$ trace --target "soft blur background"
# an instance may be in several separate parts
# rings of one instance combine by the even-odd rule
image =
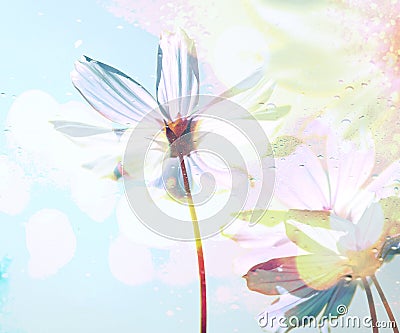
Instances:
[[[338,132],[351,139],[359,132],[372,131],[379,161],[390,162],[399,157],[399,47],[400,21],[397,16],[400,6],[396,1],[342,1],[304,0],[300,1],[258,0],[238,1],[92,0],[60,2],[47,0],[17,0],[3,5],[0,15],[1,38],[0,43],[0,122],[3,130],[0,140],[0,254],[4,264],[0,284],[0,331],[9,333],[118,332],[198,332],[199,295],[194,245],[168,241],[147,231],[134,217],[126,203],[120,183],[81,167],[87,161],[102,157],[121,148],[115,138],[105,135],[98,143],[85,142],[77,144],[55,132],[48,121],[56,119],[82,120],[107,126],[106,122],[89,108],[70,83],[70,75],[74,61],[84,54],[118,68],[154,92],[157,42],[161,30],[182,27],[196,42],[201,67],[202,93],[217,94],[260,66],[265,66],[268,74],[277,84],[271,100],[272,105],[292,105],[291,113],[283,119],[264,126],[272,141],[279,135],[296,133],[305,120],[322,116],[333,122]],[[247,290],[240,271],[232,264],[244,251],[230,240],[216,237],[204,243],[208,283],[210,332],[261,332],[255,318],[272,300]],[[379,272],[379,278],[397,314],[400,278],[395,263]],[[365,296],[358,293],[351,309],[351,314],[367,315]],[[376,305],[380,317],[385,318],[383,306]]]

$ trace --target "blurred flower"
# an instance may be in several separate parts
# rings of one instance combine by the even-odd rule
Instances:
[[[268,295],[280,296],[267,310],[269,316],[287,318],[295,316],[300,320],[306,316],[337,316],[341,314],[337,310],[339,305],[348,306],[361,279],[365,288],[369,290],[367,279],[371,278],[380,290],[374,273],[385,263],[389,261],[400,252],[400,216],[396,213],[400,204],[395,184],[400,172],[399,160],[389,166],[379,176],[371,174],[374,167],[374,150],[369,140],[362,140],[362,148],[357,148],[355,142],[341,141],[328,128],[317,121],[306,128],[303,138],[290,141],[294,146],[276,159],[277,177],[276,196],[289,210],[268,211],[257,228],[265,230],[263,240],[255,231],[248,227],[231,234],[231,238],[246,247],[255,247],[254,255],[260,260],[263,251],[263,262],[255,265],[244,275],[249,289]],[[272,329],[269,325],[261,314],[260,325]],[[279,232],[272,234],[272,229],[262,225],[273,226]],[[246,211],[240,216],[246,221]],[[383,301],[385,296],[380,292]]]
[[[342,139],[334,133],[327,123],[313,121],[303,129],[303,136],[295,144],[292,151],[287,155],[276,158],[277,178],[277,185],[275,191],[276,197],[287,207],[291,209],[318,210],[330,211],[341,218],[358,220],[374,197],[378,200],[396,194],[396,181],[400,176],[400,162],[396,161],[390,165],[375,162],[374,142],[366,134],[361,136],[359,144],[353,141]]]
[[[23,93],[16,98],[7,116],[7,130],[6,135],[8,150],[8,158],[3,161],[4,168],[0,170],[4,176],[2,187],[10,194],[0,200],[0,210],[4,204],[4,211],[15,214],[23,209],[28,203],[32,184],[39,184],[43,188],[50,186],[69,191],[72,199],[81,210],[94,220],[100,222],[107,218],[111,213],[115,204],[118,184],[108,178],[119,159],[102,160],[103,164],[96,164],[95,173],[87,170],[93,165],[93,160],[98,160],[102,156],[111,156],[120,145],[117,140],[116,135],[106,126],[110,125],[105,118],[93,112],[91,108],[85,104],[75,101],[61,104],[48,94],[38,90],[32,90]],[[67,115],[71,123],[91,123],[93,127],[103,128],[103,132],[96,135],[97,139],[96,145],[90,138],[79,138],[79,144],[70,137],[59,134],[49,122],[50,119],[59,119]],[[8,200],[15,200],[12,205],[7,204]],[[13,199],[17,194],[19,201]],[[16,178],[11,182],[12,177]]]
[[[377,203],[371,203],[359,221],[346,220],[328,212],[289,210],[285,223],[287,236],[298,248],[299,255],[275,258],[259,264],[252,267],[245,276],[249,289],[268,295],[280,296],[267,310],[269,317],[284,318],[297,317],[301,324],[306,316],[331,316],[335,317],[341,315],[339,306],[349,306],[355,292],[357,285],[371,278],[376,280],[375,274],[383,264],[390,261],[395,255],[400,253],[400,219],[389,212],[393,209],[398,209],[400,202],[398,198],[390,198]],[[260,325],[268,328],[268,323],[263,324],[260,316]]]

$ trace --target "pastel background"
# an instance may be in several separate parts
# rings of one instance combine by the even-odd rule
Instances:
[[[348,139],[357,140],[365,131],[369,131],[375,143],[378,165],[376,169],[400,157],[398,77],[400,46],[398,42],[400,20],[395,14],[400,8],[397,1],[383,1],[378,4],[371,1],[260,1],[192,1],[92,0],[61,2],[46,0],[27,1],[20,0],[4,4],[0,14],[1,41],[0,84],[0,120],[2,131],[0,138],[0,258],[4,258],[0,283],[0,332],[14,333],[113,332],[197,332],[199,307],[195,252],[193,244],[169,241],[151,233],[136,220],[125,200],[121,183],[87,170],[82,165],[109,151],[121,148],[106,135],[101,143],[83,142],[78,145],[54,130],[50,120],[67,118],[102,125],[105,121],[92,111],[71,84],[70,73],[76,60],[84,54],[122,70],[154,93],[157,43],[161,30],[182,27],[196,41],[201,71],[202,93],[217,94],[237,82],[260,66],[265,66],[267,73],[277,84],[270,105],[291,105],[291,112],[284,118],[263,125],[271,141],[282,135],[299,135],[304,124],[311,119],[322,118],[334,124],[334,131]],[[273,300],[247,290],[243,276],[245,272],[237,260],[247,251],[223,236],[204,241],[208,286],[210,332],[261,332],[255,317]],[[398,320],[400,284],[398,259],[380,271],[379,277]],[[352,305],[351,314],[368,315],[365,294],[358,293]],[[385,319],[384,307],[377,305],[378,315]]]

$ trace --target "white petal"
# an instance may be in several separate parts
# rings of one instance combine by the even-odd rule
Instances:
[[[190,96],[192,97],[182,99],[165,109],[171,119],[175,119],[179,113],[181,116],[185,116],[192,111],[198,100],[199,86],[199,74],[197,56],[194,41],[189,38],[183,30],[180,30],[175,33],[163,33],[160,39],[158,55],[157,80],[157,99],[160,104],[168,103],[185,96]]]
[[[125,74],[112,67],[84,56],[82,60],[75,62],[75,70],[70,74],[74,85],[82,95],[92,106],[95,109],[107,118],[117,123],[124,124],[129,124],[137,122],[146,114],[156,108],[157,104],[149,92],[138,83]]]

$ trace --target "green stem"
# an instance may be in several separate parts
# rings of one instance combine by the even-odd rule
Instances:
[[[399,333],[399,331],[397,323],[394,315],[387,300],[381,287],[375,275],[372,275],[372,280],[375,285],[376,288],[384,306],[390,321],[394,324],[393,331],[395,333]]]
[[[198,260],[198,267],[200,283],[201,303],[200,333],[206,333],[207,329],[207,309],[206,288],[205,269],[203,252],[201,236],[195,207],[191,193],[190,186],[187,174],[185,163],[182,154],[179,155],[184,185],[191,217],[192,221],[195,240]]]
[[[366,278],[364,277],[363,276],[362,281],[366,292],[369,308],[372,321],[372,329],[373,333],[377,333],[380,331],[379,330],[377,326],[377,317],[376,310],[374,304],[372,293],[368,282]]]

